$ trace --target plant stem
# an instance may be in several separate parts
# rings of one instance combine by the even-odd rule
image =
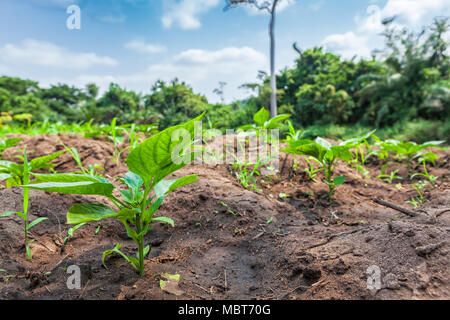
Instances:
[[[136,230],[139,236],[138,239],[139,264],[139,272],[141,276],[145,276],[144,259],[144,236],[145,235],[141,234],[143,230],[143,225],[142,216],[145,214],[146,208],[147,199],[150,192],[150,186],[145,186],[144,196],[142,200],[141,207],[141,213],[136,216]]]
[[[28,216],[27,218],[28,208],[29,190],[28,188],[24,188],[23,197],[23,204],[24,222],[25,228],[24,237],[25,245],[29,244],[28,243],[27,226],[28,228]]]
[[[408,175],[411,176],[411,160],[412,156],[408,156],[407,161],[407,167]]]
[[[139,272],[141,276],[144,276],[145,275],[144,260],[144,236],[142,235],[141,234],[138,238],[138,242],[139,262]],[[137,218],[137,231],[139,235],[142,231],[141,222],[141,215],[138,215]]]
[[[332,165],[329,165],[326,169],[326,175],[327,183],[329,187],[329,203],[332,203],[333,189],[334,189],[333,186],[332,178],[331,180],[332,174],[331,170]]]

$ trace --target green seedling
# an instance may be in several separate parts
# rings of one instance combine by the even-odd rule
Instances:
[[[356,146],[363,140],[370,136],[373,132],[370,133],[362,137],[345,141],[337,145],[332,145],[327,141],[320,137],[313,141],[308,139],[304,139],[290,142],[289,147],[282,150],[288,153],[308,156],[321,165],[325,175],[325,179],[324,182],[329,186],[329,202],[332,203],[333,193],[337,186],[342,185],[345,181],[345,176],[334,177],[334,173],[335,167],[339,160],[343,160],[347,162],[351,162],[352,154],[349,150]]]
[[[427,181],[421,182],[423,181],[419,181],[419,182],[412,184],[417,193],[417,197],[412,197],[410,201],[406,201],[406,202],[411,204],[416,208],[419,206],[417,205],[422,205],[427,200],[424,198],[424,194],[425,188],[428,184],[428,182]]]
[[[16,214],[24,221],[24,244],[28,258],[32,260],[31,250],[29,246],[34,240],[28,240],[28,232],[31,228],[35,226],[41,222],[49,218],[43,217],[38,218],[33,221],[29,221],[28,213],[29,203],[29,190],[24,188],[23,195],[23,208],[21,212],[6,212],[0,215],[0,217],[5,217]],[[30,180],[30,175],[32,167],[32,162],[28,162],[26,150],[26,146],[24,149],[23,161],[23,165],[13,164],[16,166],[11,166],[14,168],[16,176],[11,176],[18,179],[21,184],[29,184]]]
[[[393,170],[395,171],[391,171],[389,175],[383,174],[382,174],[376,177],[382,179],[386,182],[390,184],[395,180],[400,180],[403,178],[400,176],[396,175],[398,172],[398,170]]]
[[[435,153],[429,152],[427,153],[422,153],[418,161],[420,163],[422,163],[424,169],[424,173],[417,173],[412,175],[410,179],[414,179],[416,176],[420,176],[425,177],[432,185],[439,178],[435,176],[430,174],[427,169],[426,164],[428,162],[433,163],[431,164],[435,165],[435,161],[439,159],[439,158]]]
[[[422,144],[418,144],[414,142],[402,142],[394,140],[387,140],[385,143],[385,148],[389,149],[390,152],[395,152],[397,158],[401,160],[406,158],[406,167],[408,171],[408,175],[411,176],[412,166],[412,161],[422,155],[420,152],[421,151],[428,148],[436,147],[446,141],[434,141],[426,142]]]
[[[118,134],[122,131],[124,131],[124,128],[120,127],[117,126],[117,118],[114,118],[111,123],[108,129],[110,136],[109,134],[109,139],[113,142],[114,146],[113,161],[117,164],[121,163],[120,162],[120,158],[123,152],[129,148],[125,148],[121,150],[120,150],[119,146],[123,144],[124,140],[124,138]]]
[[[354,148],[353,155],[353,160],[363,166],[365,166],[367,161],[370,157],[376,156],[380,153],[380,149],[374,148],[368,141],[369,136],[368,138],[364,139]],[[374,130],[370,136],[375,137],[373,134],[375,132]]]
[[[233,157],[235,162],[233,163],[233,167],[237,178],[239,182],[243,187],[247,189],[251,187],[254,190],[258,192],[262,192],[262,190],[258,188],[256,183],[257,181],[255,176],[260,176],[260,172],[258,170],[261,164],[261,159],[260,155],[254,165],[247,163],[245,159],[241,159],[233,152],[228,153]],[[245,155],[245,148],[241,141],[238,141],[241,151],[241,155]]]
[[[353,139],[348,142],[353,141],[358,143],[352,149],[352,160],[351,162],[353,167],[359,172],[367,179],[370,179],[370,175],[369,171],[365,167],[367,161],[370,157],[377,156],[380,151],[380,148],[374,148],[368,141],[369,138],[372,137],[376,140],[377,138],[374,134],[376,130],[373,130],[372,132],[366,135],[361,139]]]
[[[168,193],[180,187],[197,181],[197,175],[191,175],[176,179],[163,179],[195,159],[200,153],[193,149],[194,122],[201,121],[203,115],[184,124],[169,128],[151,137],[140,144],[130,153],[126,160],[129,171],[122,179],[118,179],[128,188],[119,190],[121,199],[113,195],[114,186],[108,179],[81,174],[65,174],[41,175],[35,174],[36,182],[22,187],[65,194],[95,195],[106,197],[116,208],[97,203],[81,204],[74,204],[67,213],[67,223],[76,225],[81,223],[96,222],[109,218],[116,219],[123,223],[129,237],[136,243],[138,250],[136,257],[128,256],[120,251],[122,245],[118,244],[112,249],[104,252],[102,258],[103,265],[108,255],[116,253],[125,258],[140,275],[144,275],[144,259],[150,250],[150,246],[145,246],[144,237],[153,227],[153,223],[160,222],[174,226],[174,221],[167,217],[155,217],[156,213]]]
[[[286,142],[298,140],[302,139],[305,133],[305,131],[301,130],[296,131],[291,121],[287,120],[288,126],[288,131],[286,139]],[[298,166],[297,159],[295,156],[293,160],[293,164],[292,168],[294,172],[296,172]]]
[[[308,139],[304,139],[290,142],[289,147],[282,150],[285,152],[295,154],[308,156],[321,165],[325,175],[325,179],[324,182],[329,186],[329,202],[332,203],[333,193],[337,186],[342,185],[345,181],[345,176],[334,177],[334,173],[335,167],[339,160],[350,162],[352,157],[350,150],[358,145],[372,135],[375,132],[373,131],[361,137],[348,140],[337,145],[333,145],[324,139],[319,137],[314,141]]]
[[[55,167],[55,165],[50,163],[53,160],[57,158],[61,155],[67,151],[62,151],[53,154],[33,159],[27,163],[27,175],[25,172],[25,163],[21,164],[16,163],[10,161],[0,160],[0,181],[6,180],[6,188],[17,187],[23,185],[25,180],[28,174],[38,170],[45,169],[51,169]],[[16,157],[24,163],[27,157],[18,156]]]
[[[77,230],[86,224],[87,223],[80,223],[73,227],[68,229],[68,234],[66,238],[64,239],[63,246],[65,246],[69,239],[70,240],[73,236],[75,231]]]
[[[239,213],[232,211],[234,210],[229,209],[227,204],[222,201],[221,204],[223,207],[227,208],[227,212],[233,215],[234,216],[238,216],[239,214]]]
[[[323,171],[323,166],[322,168],[318,168],[316,169],[313,162],[319,163],[320,166],[322,164],[315,159],[316,158],[311,157],[309,158],[305,158],[305,160],[308,164],[308,168],[305,168],[304,172],[306,172],[311,180],[314,182],[317,182],[316,177],[318,172]]]
[[[237,129],[244,131],[248,131],[253,130],[259,138],[262,131],[266,130],[277,129],[281,128],[282,122],[286,120],[292,116],[289,114],[282,114],[275,116],[277,117],[270,118],[270,114],[263,106],[253,117],[255,124],[244,125]],[[271,140],[269,135],[265,137],[267,141]]]
[[[3,159],[3,153],[6,149],[17,146],[17,144],[23,139],[19,138],[9,138],[11,139],[0,140],[0,159]]]
[[[66,150],[72,157],[77,164],[80,170],[80,171],[73,173],[79,173],[88,175],[93,176],[98,176],[100,171],[105,170],[101,166],[97,164],[93,165],[89,165],[89,167],[85,168],[82,163],[81,158],[79,154],[77,149],[74,147],[68,148],[70,147],[66,146],[60,139],[60,142]]]

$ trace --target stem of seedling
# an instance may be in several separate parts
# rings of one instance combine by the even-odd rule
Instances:
[[[151,189],[150,186],[145,186],[144,196],[142,200],[141,207],[141,213],[136,215],[136,229],[138,236],[138,241],[139,263],[139,270],[138,270],[141,276],[145,275],[144,260],[144,237],[142,233],[142,223],[143,225],[142,216],[144,214],[146,210],[147,199]]]

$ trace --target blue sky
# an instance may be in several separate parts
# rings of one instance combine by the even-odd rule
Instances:
[[[219,99],[213,92],[219,81],[226,81],[225,94],[227,102],[249,94],[237,88],[242,84],[255,81],[258,70],[269,70],[268,19],[268,15],[249,8],[242,7],[223,12],[225,0],[7,0],[0,0],[0,73],[37,80],[44,86],[61,82],[82,86],[90,82],[96,82],[104,91],[112,81],[130,89],[146,93],[157,79],[169,80],[176,77],[189,83],[196,92],[206,95],[212,102]],[[380,20],[393,15],[398,15],[397,25],[416,29],[425,24],[430,24],[435,15],[450,15],[450,0],[281,0],[277,18],[277,70],[291,65],[298,54],[291,47],[295,41],[302,49],[322,45],[328,50],[350,58],[356,54],[362,57],[370,57],[371,50],[384,44],[379,34],[382,30]],[[81,10],[81,30],[70,30],[66,28],[67,6],[77,4]]]

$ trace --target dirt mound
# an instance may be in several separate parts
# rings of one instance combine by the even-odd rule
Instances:
[[[450,262],[448,241],[450,229],[448,223],[444,223],[443,217],[436,218],[425,216],[412,219],[407,218],[389,222],[365,226],[357,229],[328,235],[319,243],[309,246],[298,248],[294,246],[300,236],[298,232],[287,238],[283,246],[287,248],[296,248],[288,251],[289,260],[287,265],[297,266],[299,275],[307,279],[313,279],[317,281],[312,287],[304,292],[292,292],[291,297],[297,299],[446,299],[450,296],[450,274],[447,268]],[[368,291],[367,279],[374,276],[373,271],[378,269],[380,286]],[[449,204],[450,194],[440,194]]]
[[[405,183],[402,191],[392,185],[374,179],[368,180],[343,165],[338,166],[338,174],[347,174],[347,183],[337,189],[336,201],[331,207],[321,193],[327,185],[309,182],[301,170],[293,172],[289,157],[282,172],[268,183],[258,180],[262,194],[241,187],[227,165],[190,165],[177,172],[175,176],[197,173],[200,181],[169,194],[158,213],[175,220],[175,228],[159,223],[147,235],[145,241],[152,246],[146,265],[146,277],[139,277],[127,262],[115,255],[106,259],[107,269],[101,265],[102,252],[121,242],[126,253],[136,254],[135,244],[128,239],[124,228],[118,221],[104,220],[99,228],[97,223],[90,223],[77,230],[66,246],[62,245],[69,226],[65,225],[65,214],[73,203],[104,201],[98,198],[55,194],[30,190],[30,215],[32,220],[41,216],[50,218],[31,229],[33,260],[28,262],[22,247],[23,233],[21,219],[11,216],[0,220],[0,268],[8,271],[0,273],[0,299],[309,299],[446,299],[450,298],[448,264],[449,212],[444,212],[450,202],[449,183],[441,179],[437,188],[427,194],[428,203],[421,207],[420,216],[412,218],[372,202],[376,195],[404,207],[413,192]],[[127,166],[118,166],[106,157],[113,154],[112,143],[78,137],[60,136],[64,143],[79,150],[85,166],[96,162],[103,166],[108,177],[123,176]],[[55,135],[24,139],[38,156],[60,150]],[[0,212],[21,209],[22,193],[20,189],[0,190]],[[78,264],[82,274],[82,289],[68,290],[66,283],[68,278],[67,267]],[[161,290],[159,281],[164,273],[180,274],[179,286],[168,292]],[[381,288],[373,291],[367,287],[367,269],[372,266],[379,267]],[[77,170],[72,160],[61,157],[56,162],[60,172]],[[440,167],[431,169],[435,175],[448,175],[447,169]],[[373,176],[380,167],[372,163],[368,170]],[[289,198],[279,199],[279,193],[289,194]]]
[[[65,150],[63,144],[68,147],[77,149],[79,155],[84,167],[88,169],[91,164],[93,166],[98,165],[104,169],[99,172],[113,177],[116,170],[119,166],[113,161],[114,147],[114,143],[98,139],[85,139],[79,135],[69,135],[59,134],[57,135],[21,136],[16,136],[23,139],[16,147],[7,149],[4,153],[5,159],[14,161],[14,157],[22,152],[24,145],[27,145],[27,151],[29,159],[43,156]],[[54,169],[57,172],[72,172],[81,171],[71,154],[67,152],[52,162],[56,165]],[[128,153],[126,151],[121,154],[121,160],[126,159]],[[120,146],[120,150],[124,149],[127,146]]]

